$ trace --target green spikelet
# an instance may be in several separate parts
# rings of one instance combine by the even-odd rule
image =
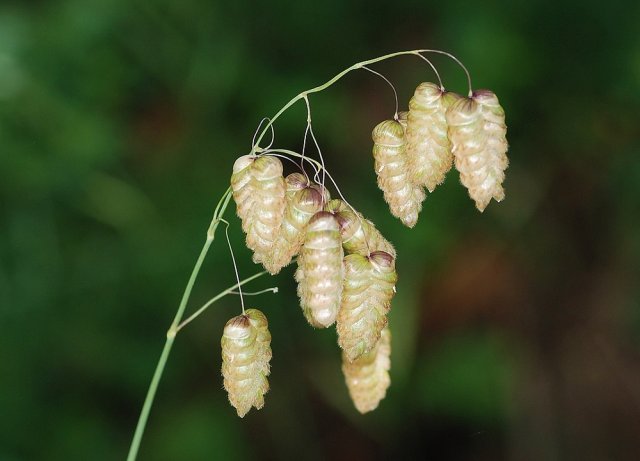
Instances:
[[[320,211],[314,215],[307,226],[304,243],[298,258],[298,268],[295,275],[298,285],[298,294],[303,312],[308,322],[313,326],[319,328],[325,328],[334,324],[340,303],[342,290],[343,268],[342,264],[343,252],[338,223],[335,217],[328,212]]]
[[[438,85],[431,83],[420,83],[410,101],[406,129],[407,151],[407,159],[411,180],[416,184],[424,186],[431,192],[444,180],[446,174],[452,166],[453,158],[451,151],[451,146],[447,133],[447,124],[445,114],[448,107],[462,97],[454,93],[442,91]]]
[[[269,156],[254,157],[248,156],[242,156],[235,162],[231,181],[233,196],[237,206],[237,213],[242,222],[242,227],[246,235],[246,246],[254,252],[253,259],[256,263],[262,263],[268,271],[273,272],[276,266],[272,260],[273,254],[273,246],[278,236],[284,215],[286,190],[284,180],[282,176],[283,168],[279,159]]]
[[[409,177],[405,148],[404,130],[399,122],[392,120],[386,120],[377,125],[372,132],[372,137],[374,142],[373,153],[378,186],[383,191],[385,200],[388,204],[392,215],[398,218],[408,227],[412,227],[416,224],[425,194],[421,187],[412,183]]]
[[[478,210],[483,211],[492,198],[499,202],[504,199],[505,194],[502,185],[505,176],[504,172],[508,165],[505,116],[496,96],[490,90],[476,90],[471,98],[464,98],[459,100],[448,109],[446,114],[456,167],[460,173],[461,182],[468,189],[470,197],[475,201]]]
[[[360,212],[356,213],[340,199],[333,199],[326,204],[325,210],[331,212],[337,219],[340,226],[340,231],[342,239],[343,247],[346,253],[353,253],[367,256],[370,252],[379,251],[384,251],[395,257],[396,253],[394,247],[389,241],[385,239],[372,222],[364,218]]]
[[[385,396],[390,383],[389,371],[390,367],[391,335],[388,328],[384,328],[376,346],[370,351],[353,362],[349,361],[344,351],[342,358],[342,368],[350,396],[355,406],[360,413],[365,413],[376,409],[381,401]]]
[[[225,326],[221,342],[222,350],[222,372],[224,380],[224,387],[228,394],[230,403],[237,410],[238,416],[243,417],[253,407],[260,410],[264,405],[264,395],[270,388],[266,377],[269,375],[269,363],[271,358],[270,335],[266,318],[261,312],[255,309],[248,309],[244,315],[240,315],[229,320]]]
[[[337,319],[338,342],[348,360],[353,361],[371,350],[375,345],[380,337],[381,332],[387,323],[387,314],[391,306],[391,301],[395,293],[395,284],[397,280],[397,276],[393,257],[388,252],[373,252],[369,258],[355,254],[347,255],[344,259],[344,267],[345,275],[341,306]]]

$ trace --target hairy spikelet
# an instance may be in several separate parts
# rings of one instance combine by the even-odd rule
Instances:
[[[225,326],[221,342],[222,350],[222,372],[224,380],[224,387],[228,394],[230,403],[237,410],[238,416],[243,417],[253,407],[260,410],[264,405],[264,395],[269,389],[267,378],[269,374],[269,364],[271,357],[270,343],[271,339],[266,318],[261,312],[255,309],[249,309],[243,314],[229,320]]]
[[[476,90],[471,98],[464,98],[456,102],[448,109],[446,114],[456,167],[460,173],[461,182],[468,189],[470,197],[475,201],[478,210],[483,211],[492,198],[499,202],[504,199],[505,194],[502,185],[505,175],[504,171],[508,167],[505,115],[494,93],[488,90]]]
[[[395,284],[397,280],[394,259],[389,253],[378,251],[367,257],[355,254],[347,255],[344,259],[344,282],[341,306],[336,322],[338,335],[338,342],[348,360],[353,361],[370,351],[375,345],[380,337],[382,329],[387,325],[387,314],[391,306],[391,301],[395,293]]]
[[[298,285],[298,292],[303,312],[308,322],[314,327],[325,328],[334,323],[340,303],[342,290],[343,268],[342,264],[343,252],[338,221],[331,213],[321,211],[314,215],[307,226],[304,243],[298,258],[298,268],[295,275]]]
[[[285,179],[286,187],[286,204],[280,232],[273,246],[270,269],[271,273],[277,273],[282,267],[286,266],[299,251],[304,239],[306,226],[313,215],[322,209],[323,196],[320,185],[310,183],[301,173],[292,173]]]
[[[406,127],[407,159],[411,180],[416,184],[424,186],[431,192],[444,180],[446,174],[452,166],[453,158],[447,133],[446,108],[462,97],[454,93],[443,91],[438,85],[431,83],[420,83],[409,103],[409,110]]]
[[[406,160],[404,130],[399,122],[392,120],[386,120],[377,125],[372,132],[372,136],[374,143],[373,153],[378,186],[383,191],[385,200],[389,205],[391,213],[402,221],[407,227],[412,227],[416,224],[422,203],[425,197],[424,192],[421,187],[412,183],[409,178],[408,166]]]
[[[376,409],[379,403],[385,396],[390,383],[389,371],[390,367],[391,335],[388,328],[384,328],[376,346],[370,351],[351,363],[343,351],[342,368],[351,399],[360,413],[365,413]]]
[[[286,190],[284,180],[282,176],[283,168],[280,160],[274,157],[266,156],[257,157],[243,156],[235,162],[231,179],[232,193],[237,206],[237,213],[242,222],[242,227],[246,235],[246,245],[254,252],[253,259],[256,263],[262,263],[269,272],[274,273],[279,270],[278,265],[273,262],[273,246],[278,236],[284,215]]]
[[[371,221],[364,218],[361,213],[353,211],[349,206],[339,199],[333,199],[325,205],[325,210],[331,212],[337,219],[340,226],[343,247],[346,253],[353,253],[366,256],[375,251],[384,251],[390,254],[395,258],[396,253],[392,244],[382,236]]]

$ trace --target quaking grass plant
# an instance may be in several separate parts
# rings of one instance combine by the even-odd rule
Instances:
[[[454,165],[477,208],[482,212],[491,200],[501,201],[505,197],[502,183],[508,166],[505,115],[495,94],[488,90],[472,90],[470,73],[454,55],[438,50],[421,49],[397,52],[354,64],[321,85],[299,93],[288,102],[272,117],[261,122],[249,153],[238,158],[233,166],[229,187],[217,203],[202,249],[187,283],[149,387],[130,448],[128,460],[135,461],[159,383],[177,333],[217,301],[229,294],[239,294],[242,313],[230,319],[224,327],[221,341],[223,382],[231,404],[242,418],[253,407],[260,409],[264,406],[272,355],[267,317],[257,309],[245,309],[242,286],[268,273],[275,274],[295,259],[299,301],[304,317],[313,328],[328,328],[335,323],[342,356],[342,368],[349,393],[357,410],[363,413],[376,409],[390,385],[391,334],[387,320],[397,281],[395,249],[376,227],[346,200],[327,169],[312,127],[310,95],[324,91],[353,70],[366,70],[384,79],[393,88],[396,104],[394,116],[377,124],[372,132],[374,168],[378,184],[393,216],[411,229],[416,223],[426,196],[434,191]],[[226,236],[238,283],[218,294],[187,318],[183,319],[193,286],[221,223],[225,225]],[[398,97],[393,85],[386,77],[367,66],[404,55],[419,57],[428,63],[437,78],[437,83],[424,82],[419,84],[405,112],[398,112]],[[302,152],[260,145],[267,133],[273,134],[275,120],[301,99],[307,107],[307,121]],[[267,269],[240,281],[228,235],[229,223],[222,218],[232,198],[235,202],[248,248],[253,250],[253,261]],[[446,90],[435,66],[424,55],[431,53],[445,55],[460,65],[466,74],[469,90],[466,97]],[[284,177],[282,158],[291,161],[299,170]],[[310,138],[319,154],[317,160],[306,155],[305,148]],[[339,198],[332,199],[327,186],[328,178]],[[277,287],[262,291],[277,292]],[[313,170],[311,177],[306,167]]]

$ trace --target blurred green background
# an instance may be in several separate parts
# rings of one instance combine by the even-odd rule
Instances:
[[[453,172],[426,202],[417,227],[410,231],[392,218],[375,184],[369,130],[394,112],[393,94],[382,80],[366,72],[354,72],[327,91],[311,97],[314,127],[328,164],[347,199],[371,219],[398,248],[399,284],[390,319],[393,333],[392,386],[378,410],[362,417],[353,408],[342,380],[334,330],[314,331],[306,323],[297,304],[292,267],[250,285],[250,291],[278,285],[280,292],[246,299],[269,316],[273,338],[271,389],[264,409],[238,420],[221,387],[219,342],[224,322],[240,310],[239,298],[227,297],[177,336],[140,451],[140,460],[268,459],[593,460],[633,460],[640,451],[640,122],[640,4],[632,1],[423,1],[223,2],[196,0],[142,2],[121,0],[3,1],[0,7],[0,460],[123,460],[167,329],[202,242],[215,203],[227,187],[234,158],[249,151],[255,127],[298,92],[319,84],[354,62],[402,49],[439,48],[454,53],[469,67],[475,87],[495,90],[507,113],[510,164],[506,181],[507,199],[479,214]],[[216,240],[193,293],[190,311],[234,282],[233,268],[223,239]],[[372,66],[394,82],[404,107],[418,82],[434,80],[428,65],[412,56]],[[306,115],[301,103],[276,122],[276,147],[300,150]],[[242,277],[256,273],[231,206],[231,236]],[[465,92],[464,74],[446,58],[433,56],[448,89]]]

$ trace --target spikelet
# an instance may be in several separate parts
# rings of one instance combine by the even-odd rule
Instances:
[[[313,216],[307,227],[304,243],[298,258],[298,268],[295,275],[298,286],[298,294],[303,312],[308,322],[313,326],[319,328],[326,328],[335,322],[341,298],[343,273],[343,252],[337,219],[330,213],[321,210]]]
[[[279,233],[284,214],[285,204],[285,182],[282,176],[283,168],[279,159],[269,156],[254,157],[248,156],[242,156],[235,162],[231,179],[233,196],[237,206],[237,213],[242,222],[242,227],[246,235],[246,246],[254,252],[253,259],[255,263],[262,263],[269,272],[274,273],[279,269],[273,260],[273,246]]]
[[[278,273],[282,267],[286,266],[299,251],[304,239],[304,231],[309,221],[314,214],[322,209],[323,198],[320,186],[310,183],[301,173],[292,173],[285,178],[286,188],[286,204],[280,232],[272,249],[272,256],[270,260],[270,273]]]
[[[342,368],[351,399],[360,413],[365,413],[376,409],[379,403],[385,396],[390,383],[389,371],[390,367],[391,335],[388,328],[384,328],[377,344],[373,349],[353,362],[349,361],[343,351]]]
[[[504,199],[505,194],[502,185],[505,176],[504,171],[508,166],[505,116],[496,96],[490,90],[476,90],[471,98],[464,98],[458,101],[449,108],[446,115],[449,128],[449,137],[452,141],[456,167],[460,173],[461,182],[468,189],[470,197],[474,200],[479,211],[483,211],[492,198],[499,202]]]
[[[414,185],[409,179],[405,148],[404,131],[400,123],[393,120],[386,120],[377,125],[372,132],[372,137],[374,142],[373,153],[378,186],[383,191],[385,200],[389,205],[392,215],[399,218],[405,225],[411,228],[416,224],[422,203],[425,197],[424,192],[421,187]]]
[[[396,254],[394,247],[388,240],[386,240],[371,221],[364,218],[361,213],[355,212],[345,203],[339,199],[333,199],[326,204],[325,210],[331,212],[337,219],[340,226],[343,247],[346,253],[353,253],[367,256],[370,252],[379,251],[384,251],[390,254],[395,258]]]
[[[409,110],[406,127],[407,159],[411,180],[416,184],[424,186],[432,193],[437,185],[443,182],[446,174],[451,168],[453,160],[450,142],[447,135],[447,125],[445,114],[448,107],[462,97],[454,93],[444,92],[438,85],[431,83],[420,83],[409,103]]]
[[[255,309],[248,309],[245,314],[237,316],[229,320],[225,326],[221,342],[222,350],[222,372],[224,380],[224,387],[227,392],[231,404],[237,411],[238,416],[243,417],[253,407],[260,410],[264,405],[264,395],[270,388],[266,377],[269,375],[269,362],[271,358],[270,335],[266,318],[261,312]]]
[[[382,329],[387,325],[387,314],[391,306],[391,301],[395,293],[395,284],[397,280],[397,275],[395,269],[394,258],[386,252],[378,251],[371,254],[369,258],[355,254],[347,255],[344,259],[344,267],[345,275],[341,307],[336,321],[338,336],[338,342],[348,360],[353,361],[370,351],[375,345],[380,337]]]

